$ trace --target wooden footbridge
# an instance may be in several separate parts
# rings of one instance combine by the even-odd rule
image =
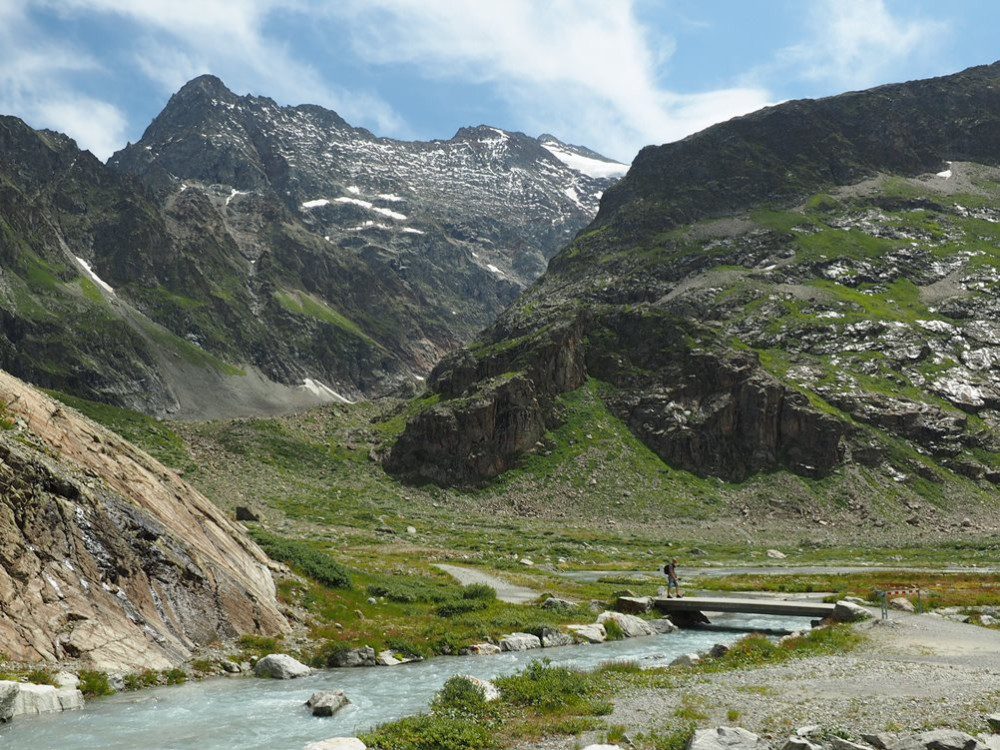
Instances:
[[[653,600],[654,608],[667,615],[674,614],[715,612],[796,616],[816,618],[824,618],[832,614],[835,606],[831,603],[798,599],[794,600],[755,598],[717,597],[685,597],[679,598],[658,597]]]

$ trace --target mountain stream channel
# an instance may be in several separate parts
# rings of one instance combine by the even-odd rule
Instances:
[[[188,750],[301,750],[307,743],[333,737],[354,736],[382,723],[426,711],[431,699],[449,677],[462,673],[486,679],[518,672],[533,660],[548,659],[553,664],[588,670],[610,661],[633,661],[645,666],[665,666],[680,654],[706,651],[717,643],[730,644],[749,631],[787,632],[809,627],[807,618],[752,615],[716,615],[711,628],[674,631],[669,634],[632,638],[596,645],[581,645],[484,656],[441,657],[390,667],[319,670],[307,677],[287,681],[240,677],[219,677],[177,685],[125,692],[91,701],[82,711],[19,717],[0,728],[0,747],[29,750]],[[330,718],[313,717],[304,704],[314,691],[344,690],[351,703]]]

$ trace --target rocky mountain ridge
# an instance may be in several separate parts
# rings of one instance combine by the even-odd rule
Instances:
[[[627,177],[607,193],[597,219],[552,261],[546,274],[472,345],[439,363],[429,380],[433,398],[413,417],[385,461],[389,471],[412,480],[476,485],[516,465],[527,452],[545,450],[545,432],[560,421],[560,395],[590,379],[598,379],[605,404],[670,467],[734,482],[777,469],[820,480],[850,468],[864,476],[875,496],[985,497],[1000,478],[1000,422],[996,405],[996,318],[1000,233],[996,229],[1000,199],[1000,126],[994,105],[1000,64],[937,79],[879,88],[814,102],[793,102],[718,125],[678,143],[644,149]]]
[[[231,94],[219,80],[205,75],[179,90],[140,142],[115,155],[107,168],[60,134],[33,131],[14,117],[0,122],[4,158],[0,165],[0,310],[5,319],[0,362],[17,375],[46,386],[152,413],[206,417],[274,412],[332,400],[351,400],[414,386],[438,358],[494,319],[505,304],[543,269],[547,256],[595,214],[600,191],[625,169],[580,148],[485,127],[464,129],[449,141],[406,143],[377,138],[318,106],[280,107],[269,99]]]
[[[90,668],[113,671],[169,668],[189,658],[196,648],[244,634],[278,635],[290,629],[278,605],[267,557],[240,528],[171,471],[118,436],[0,370],[0,626],[6,658],[26,663],[75,661]]]

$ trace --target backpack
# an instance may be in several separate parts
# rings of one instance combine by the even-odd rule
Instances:
[[[665,574],[669,574],[670,563],[665,563],[663,567],[663,573]]]

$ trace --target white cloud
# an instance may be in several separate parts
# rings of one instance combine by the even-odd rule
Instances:
[[[817,0],[809,5],[808,39],[803,43],[786,48],[779,53],[778,67],[794,69],[796,74],[807,80],[826,83],[839,88],[862,88],[883,82],[897,70],[901,64],[932,52],[941,46],[941,38],[948,33],[949,26],[942,22],[923,19],[904,20],[891,14],[883,0]]]
[[[353,25],[356,51],[372,63],[403,63],[419,66],[426,76],[486,83],[512,106],[520,120],[540,130],[551,130],[565,140],[581,142],[618,159],[629,161],[641,145],[672,141],[719,120],[765,106],[772,98],[766,90],[750,87],[685,95],[663,90],[657,83],[657,68],[673,50],[662,38],[655,46],[637,20],[632,3],[626,0],[553,0],[541,4],[532,0],[507,0],[501,5],[457,0],[351,0],[331,11]]]
[[[138,68],[170,95],[187,81],[201,73],[214,73],[239,95],[248,92],[273,97],[286,104],[314,103],[333,109],[349,121],[369,123],[379,131],[405,131],[404,122],[385,101],[373,93],[353,91],[327,83],[313,66],[296,58],[292,47],[268,35],[269,24],[277,14],[295,17],[296,22],[310,23],[313,2],[305,0],[141,0],[39,0],[66,17],[82,14],[109,14],[134,23],[138,31],[133,43],[133,57]]]
[[[105,159],[117,148],[124,144],[125,119],[120,110],[107,102],[75,92],[68,79],[76,74],[92,74],[101,67],[92,56],[63,42],[58,43],[45,37],[28,19],[22,6],[0,3],[0,81],[0,112],[16,114],[34,128],[47,128],[63,132],[75,139],[80,147],[91,150],[98,158]]]

